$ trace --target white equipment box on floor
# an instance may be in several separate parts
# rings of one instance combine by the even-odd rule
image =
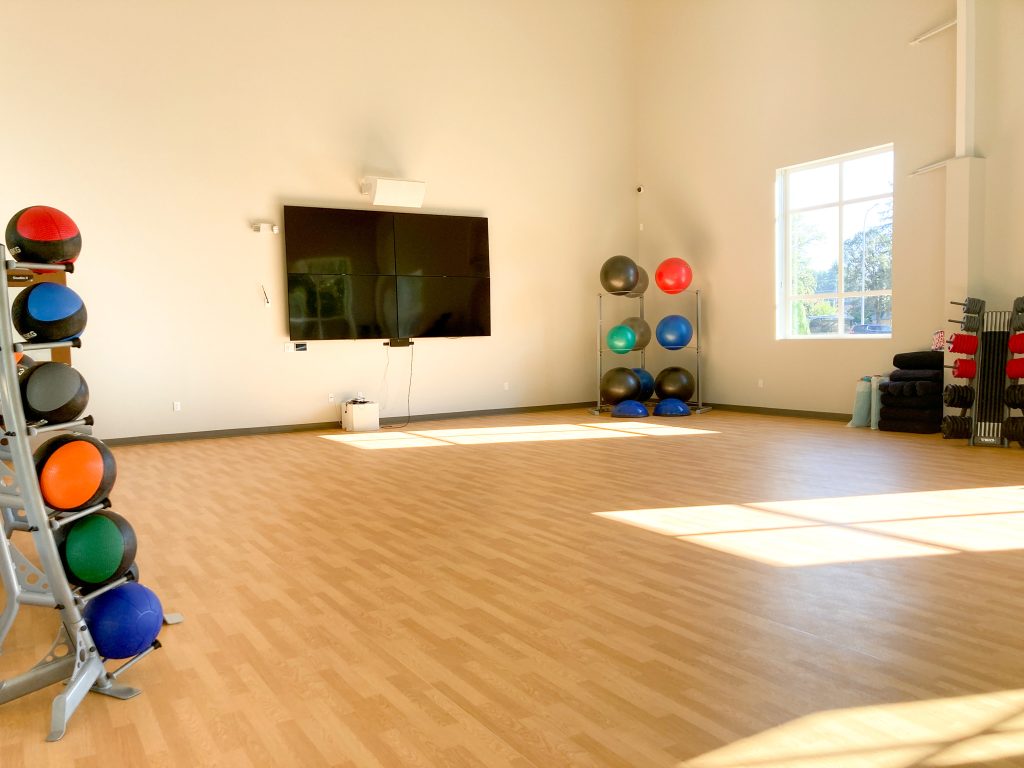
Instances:
[[[375,431],[379,429],[379,413],[378,404],[374,402],[366,402],[350,401],[343,404],[342,421],[342,426],[345,431],[361,432],[366,431]]]

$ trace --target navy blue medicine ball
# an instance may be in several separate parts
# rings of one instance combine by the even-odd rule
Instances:
[[[71,289],[59,284],[43,282],[34,284],[19,293],[12,304],[12,317],[14,326],[26,341],[33,342],[61,341],[76,338],[84,331],[87,320],[86,308],[81,298]]]

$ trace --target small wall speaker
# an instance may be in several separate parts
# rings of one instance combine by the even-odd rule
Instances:
[[[425,197],[426,183],[421,181],[373,177],[368,177],[362,180],[361,187],[362,194],[370,196],[373,205],[421,208]]]

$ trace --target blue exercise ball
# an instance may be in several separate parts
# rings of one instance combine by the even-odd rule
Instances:
[[[643,402],[651,398],[655,390],[655,380],[652,374],[643,368],[634,368],[632,369],[640,381],[641,387],[639,392],[634,399]]]
[[[654,407],[654,416],[685,416],[690,415],[690,410],[686,403],[681,400],[674,398],[670,398],[661,401]]]
[[[150,589],[135,582],[127,582],[87,602],[83,616],[100,655],[105,658],[116,659],[130,658],[144,651],[151,646],[162,628],[163,612],[160,601]]]
[[[668,315],[659,322],[656,328],[656,336],[659,343],[665,348],[671,350],[677,350],[686,347],[692,339],[693,333],[693,327],[688,319],[680,315]]]
[[[645,406],[641,403],[635,400],[625,400],[615,405],[612,410],[611,415],[618,418],[643,418],[648,416],[649,414]]]

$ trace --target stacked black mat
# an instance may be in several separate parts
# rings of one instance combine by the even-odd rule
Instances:
[[[943,368],[944,357],[942,351],[923,351],[896,354],[893,359],[894,370],[889,376],[889,382],[880,382],[881,404],[878,428],[885,431],[922,433],[936,433],[940,431],[943,412],[942,394],[944,373]]]

